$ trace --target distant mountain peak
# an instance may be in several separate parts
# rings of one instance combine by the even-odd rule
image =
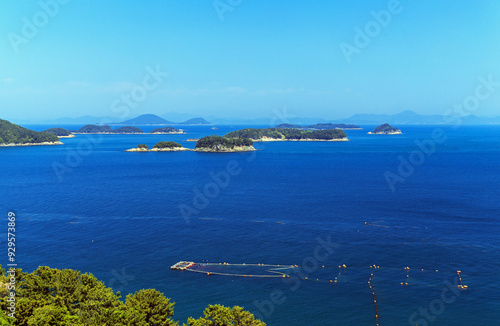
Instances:
[[[189,124],[206,125],[212,125],[212,123],[200,117],[196,118],[193,118],[183,122],[179,123],[180,124]]]
[[[166,120],[154,114],[143,114],[135,118],[124,121],[118,124],[135,125],[157,125],[174,124],[174,122]]]

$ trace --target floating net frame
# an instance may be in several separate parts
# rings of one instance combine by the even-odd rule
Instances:
[[[241,277],[266,278],[285,278],[290,277],[294,270],[300,270],[299,265],[260,264],[262,263],[252,264],[240,263],[234,264],[225,262],[223,263],[197,263],[190,261],[181,261],[171,266],[171,270],[179,270],[206,274],[207,276],[214,275]],[[209,267],[261,267],[266,269],[269,274],[258,274],[228,273],[210,270]],[[380,326],[380,318],[376,292],[373,283],[374,274],[375,270],[380,270],[380,266],[376,265],[370,265],[369,269],[365,267],[370,273],[368,284],[373,297],[375,316],[375,325]],[[311,281],[337,284],[338,279],[348,268],[346,264],[335,266],[328,266],[322,265],[320,269],[338,269],[338,273],[335,278],[329,279],[311,278],[306,276],[304,277],[297,276],[304,280],[311,280]],[[399,271],[403,270],[405,275],[403,282],[390,282],[402,286],[415,286],[420,284],[411,284],[410,279],[410,270],[415,270],[424,272],[424,269],[419,268],[401,267],[396,268],[384,268],[387,270]],[[468,286],[463,284],[462,275],[460,269],[456,273],[459,280],[458,288],[462,290],[467,290]],[[437,273],[440,271],[436,269],[426,269],[426,271]],[[353,267],[358,269],[361,267]],[[284,271],[292,271],[287,273]]]

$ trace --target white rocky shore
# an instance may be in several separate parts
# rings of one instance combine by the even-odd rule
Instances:
[[[183,130],[181,130],[177,132],[151,132],[146,134],[149,134],[155,135],[162,134],[188,134]]]
[[[387,123],[385,123],[377,127],[372,131],[374,132],[368,132],[368,134],[385,135],[398,135],[402,134],[401,130],[397,128],[393,127],[389,124]]]
[[[224,147],[226,146],[216,145],[218,146],[207,148],[198,148],[193,151],[200,152],[207,152],[222,153],[237,152],[241,152],[256,151],[256,149],[252,146],[235,146],[232,148]]]
[[[331,142],[344,141],[348,141],[350,140],[346,137],[334,139],[293,139],[277,138],[263,137],[260,139],[252,139],[252,141],[257,142],[262,142],[281,141],[327,141]]]
[[[34,146],[53,145],[65,145],[61,142],[60,141],[56,142],[50,142],[34,143],[16,144],[0,144],[0,147],[10,147],[29,146]]]
[[[381,135],[399,135],[403,133],[398,129],[397,131],[385,132],[368,132],[368,134]]]
[[[134,148],[126,150],[124,151],[127,152],[167,152],[186,151],[193,151],[192,149],[181,147],[174,147],[172,148],[154,148],[150,149],[142,148]]]

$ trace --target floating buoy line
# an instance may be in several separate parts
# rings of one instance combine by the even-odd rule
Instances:
[[[207,276],[213,275],[239,277],[258,278],[281,278],[298,277],[301,279],[316,282],[332,283],[332,285],[338,285],[340,276],[349,269],[364,269],[363,267],[354,267],[344,264],[336,266],[318,266],[318,270],[324,271],[326,273],[330,274],[329,269],[333,270],[334,277],[330,278],[318,278],[307,276],[301,272],[299,265],[290,265],[268,264],[259,263],[255,264],[237,263],[197,263],[190,261],[180,261],[169,268],[173,270],[179,270],[205,274]],[[379,265],[372,265],[365,269],[370,273],[368,284],[373,297],[375,312],[375,325],[379,326],[379,309],[376,292],[373,283],[375,272],[381,269]],[[410,270],[414,270],[424,272],[424,269],[411,268],[407,266],[396,268],[384,268],[379,272],[388,271],[395,271],[402,270],[406,275],[402,282],[396,281],[391,283],[396,285],[405,286],[419,286],[418,282],[411,282],[410,274]],[[248,270],[263,269],[263,272],[257,273],[247,272],[224,272],[223,269],[231,269],[231,268]],[[459,281],[458,289],[467,290],[468,286],[463,284],[462,271],[456,271]],[[439,273],[438,269],[426,270],[435,273]]]
[[[375,310],[375,314],[376,326],[379,326],[379,322],[378,307],[377,299],[376,295],[375,290],[372,284],[372,280],[374,275],[375,274],[371,273],[368,283],[373,296]]]

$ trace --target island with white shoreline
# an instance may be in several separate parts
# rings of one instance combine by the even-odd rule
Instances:
[[[223,137],[227,138],[236,139],[246,138],[256,142],[261,141],[265,142],[270,141],[349,141],[346,134],[343,130],[339,129],[309,130],[305,130],[290,128],[267,128],[263,129],[257,128],[248,128],[230,132]]]
[[[140,144],[135,148],[124,150],[127,152],[167,152],[188,151],[192,151],[192,149],[182,147],[182,145],[172,141],[161,141],[156,144],[151,149],[145,144]]]
[[[368,134],[385,135],[400,135],[403,133],[397,128],[393,127],[387,123],[385,123],[375,128],[373,132],[368,132]]]
[[[19,126],[8,121],[0,119],[0,147],[25,146],[55,145],[63,145],[63,144],[56,135],[46,132],[39,132]]]
[[[245,138],[236,139],[214,135],[212,136],[206,136],[198,140],[195,146],[195,151],[198,152],[226,153],[233,152],[243,152],[254,151],[256,150],[253,145],[253,141],[251,139]]]

